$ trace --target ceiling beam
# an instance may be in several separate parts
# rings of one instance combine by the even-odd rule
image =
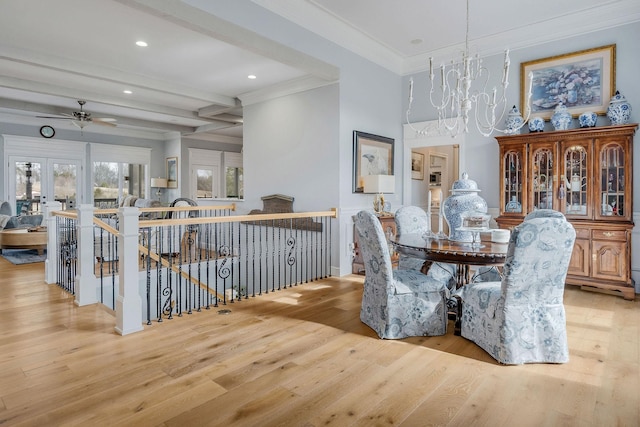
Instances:
[[[212,37],[248,51],[304,71],[323,80],[334,81],[339,78],[339,68],[328,63],[264,37],[254,32],[213,15],[178,0],[114,0],[126,5],[156,16],[202,34]]]
[[[34,122],[38,121],[41,122],[47,120],[37,116],[56,116],[64,113],[69,115],[72,111],[64,108],[48,105],[4,98],[0,98],[0,110],[7,114],[14,114],[33,119]],[[181,125],[134,118],[123,116],[111,115],[109,116],[117,121],[117,125],[143,128],[167,132],[172,131],[183,133],[189,133],[197,131],[197,127],[193,126],[185,126]],[[225,125],[229,127],[229,122],[216,121],[215,125],[220,126]],[[59,119],[47,119],[50,120],[59,120],[64,121],[64,116]],[[93,117],[97,117],[96,113],[91,112]]]

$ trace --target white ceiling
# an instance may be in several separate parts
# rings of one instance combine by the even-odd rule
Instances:
[[[242,106],[283,94],[319,86],[337,80],[339,75],[335,67],[258,36],[252,32],[229,23],[189,5],[197,0],[55,0],[0,0],[0,121],[73,127],[69,121],[36,118],[78,111],[77,99],[87,100],[85,110],[97,117],[117,118],[118,127],[113,129],[92,124],[91,131],[162,138],[169,131],[196,138],[241,144],[242,130]],[[428,56],[444,58],[461,49],[465,34],[465,0],[430,1],[422,0],[252,0],[260,5],[399,74],[407,74],[424,69]],[[640,20],[640,0],[539,0],[531,7],[529,1],[517,6],[513,0],[486,0],[470,2],[470,43],[482,56],[497,53],[507,47],[513,49]],[[141,38],[150,44],[145,48],[136,47],[135,42]],[[248,74],[256,74],[256,80],[247,79]],[[131,95],[124,95],[125,88],[133,91]]]

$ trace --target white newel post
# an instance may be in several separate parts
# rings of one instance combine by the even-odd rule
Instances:
[[[78,242],[78,247],[77,251],[78,259],[77,272],[75,280],[76,284],[75,304],[81,306],[95,303],[98,301],[97,296],[97,291],[100,281],[96,278],[94,270],[94,236],[93,215],[94,207],[90,204],[83,204],[79,206],[78,215],[78,230],[77,234]]]
[[[138,221],[139,209],[134,207],[121,207],[118,214],[120,227],[118,243],[119,261],[119,289],[116,304],[116,332],[120,334],[125,335],[143,330],[142,321],[142,301],[139,294],[138,271]]]
[[[56,218],[51,212],[62,210],[62,203],[54,201],[44,203],[44,223],[47,228],[47,257],[45,261],[45,282],[48,284],[54,284],[57,282],[58,252],[57,229]]]

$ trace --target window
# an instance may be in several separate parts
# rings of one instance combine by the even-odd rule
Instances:
[[[223,156],[225,169],[225,187],[226,197],[238,198],[242,199],[244,195],[243,182],[243,161],[241,153],[233,153],[225,152]]]
[[[214,196],[213,190],[214,186],[214,173],[213,169],[208,169],[196,168],[197,182],[197,198],[213,198]]]
[[[231,197],[238,198],[242,199],[244,195],[243,188],[243,167],[226,167],[226,193],[227,197]]]
[[[93,193],[94,203],[121,200],[128,195],[144,198],[146,197],[145,172],[145,165],[111,162],[93,162],[93,169],[94,182],[93,187]]]
[[[189,150],[192,197],[196,199],[227,198],[235,198],[242,199],[244,196],[242,154],[200,149],[193,148]]]
[[[91,144],[91,148],[93,184],[93,193],[94,205],[108,205],[121,200],[130,195],[145,199],[149,193],[148,166],[150,162],[150,149],[146,148],[118,146],[118,150],[114,150],[114,146],[105,144]]]

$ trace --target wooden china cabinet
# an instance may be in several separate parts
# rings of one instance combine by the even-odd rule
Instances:
[[[630,300],[635,298],[634,284],[631,275],[631,234],[633,226],[632,190],[633,138],[637,124],[577,129],[495,137],[499,143],[500,161],[500,215],[496,220],[501,228],[511,228],[520,223],[526,215],[536,209],[549,208],[561,211],[573,225],[577,234],[566,282],[570,284],[602,289],[615,292]]]

